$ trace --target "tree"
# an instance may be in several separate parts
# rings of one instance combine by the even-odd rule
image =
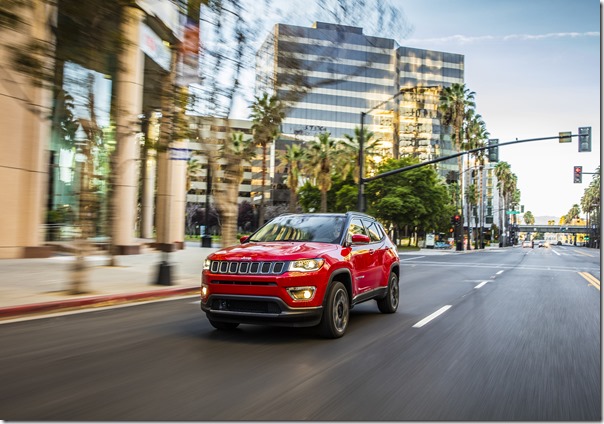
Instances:
[[[253,139],[244,137],[244,134],[240,132],[232,133],[230,138],[225,139],[220,149],[220,156],[224,160],[223,171],[223,176],[219,182],[214,188],[214,192],[216,200],[219,206],[222,219],[222,240],[223,246],[227,246],[237,243],[237,227],[239,207],[238,204],[239,188],[244,176],[244,166],[249,165],[256,155],[255,144]]]
[[[315,212],[319,210],[321,206],[321,191],[308,180],[299,188],[298,192],[299,202],[304,212]]]
[[[369,213],[386,222],[390,223],[393,227],[397,238],[399,238],[399,230],[407,228],[407,234],[421,232],[447,230],[450,224],[450,219],[456,209],[451,203],[447,188],[432,167],[425,166],[372,181],[367,185],[368,203],[368,209]],[[377,170],[381,173],[418,163],[416,158],[407,157],[399,159],[389,159],[382,163]]]
[[[262,170],[261,185],[260,189],[261,193],[259,212],[259,225],[263,225],[264,218],[265,185],[267,170],[267,146],[271,143],[278,137],[281,123],[285,117],[285,110],[283,105],[279,99],[274,95],[269,97],[268,93],[263,93],[262,97],[257,97],[250,107],[251,111],[250,116],[253,122],[252,127],[255,142],[262,147]]]
[[[280,157],[280,167],[287,169],[287,182],[286,182],[290,192],[289,209],[290,212],[295,212],[298,202],[297,197],[297,193],[301,170],[302,163],[305,159],[307,152],[303,150],[298,144],[294,144],[287,146],[286,150]]]
[[[572,226],[573,220],[575,220],[580,218],[580,216],[581,210],[578,204],[574,204],[570,210],[569,210],[565,216],[565,222],[571,224]]]
[[[467,155],[467,169],[470,170],[470,156],[474,157],[474,161],[475,169],[471,170],[474,177],[466,194],[467,203],[468,229],[471,225],[471,212],[472,207],[477,207],[476,216],[480,222],[480,227],[482,228],[483,195],[483,180],[484,175],[483,170],[485,159],[485,151],[481,150]],[[475,113],[475,109],[467,109],[464,124],[464,150],[472,150],[484,146],[489,134],[486,130],[486,126],[480,115]],[[478,228],[475,230],[475,245],[478,249]],[[468,250],[470,247],[470,237],[468,237]],[[478,220],[475,220],[476,226],[478,227]],[[480,235],[482,238],[482,229]]]
[[[442,114],[441,122],[445,125],[450,125],[452,128],[452,141],[457,152],[461,152],[464,138],[463,130],[465,120],[469,110],[475,107],[474,99],[475,93],[467,88],[465,84],[453,83],[450,87],[446,87],[441,91],[439,109]],[[462,159],[460,155],[458,158],[459,185],[463,188],[463,180],[462,176],[463,168]]]
[[[532,213],[531,211],[528,211],[524,213],[524,217],[523,217],[525,224],[529,225],[533,225],[535,222],[535,218]]]
[[[446,87],[441,91],[439,109],[442,115],[441,122],[452,127],[452,133],[451,138],[456,151],[461,153],[464,140],[464,124],[470,110],[474,109],[475,105],[474,100],[475,93],[466,88],[465,84],[454,83],[450,87]],[[456,200],[459,202],[458,209],[464,223],[463,214],[463,201],[464,185],[462,156],[458,156],[458,181],[460,197]],[[470,223],[469,218],[468,221],[468,230]],[[471,243],[468,236],[468,244]],[[461,241],[457,240],[458,244]]]
[[[351,173],[355,184],[358,184],[360,176],[359,175],[358,161],[351,161],[351,158],[358,158],[360,153],[360,127],[355,127],[353,136],[345,134],[345,140],[343,144],[343,154],[340,155],[338,167],[343,178],[347,178],[345,177]],[[381,144],[381,140],[376,138],[375,134],[364,127],[363,130],[363,146],[365,163],[364,168],[367,175],[371,175],[372,171],[375,167],[375,163],[373,156],[378,154]]]
[[[339,142],[331,137],[329,133],[321,133],[315,140],[311,141],[308,147],[308,155],[307,168],[309,172],[314,178],[321,193],[321,203],[320,212],[327,212],[327,193],[330,189],[332,184],[332,174],[339,152]]]

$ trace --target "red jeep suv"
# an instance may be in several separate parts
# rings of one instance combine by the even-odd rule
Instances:
[[[229,247],[210,254],[205,261],[201,284],[201,308],[216,329],[233,329],[241,323],[251,324],[293,326],[318,326],[323,335],[330,338],[342,337],[347,327],[350,310],[354,305],[375,298],[380,312],[395,313],[399,303],[399,279],[400,273],[398,252],[380,224],[373,218],[365,214],[349,212],[345,214],[286,214],[273,219],[249,237],[243,237],[240,245]]]

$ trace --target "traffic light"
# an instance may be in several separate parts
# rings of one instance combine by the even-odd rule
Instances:
[[[582,183],[582,166],[574,166],[574,183]]]
[[[578,152],[591,152],[591,127],[579,127],[579,131]]]
[[[488,158],[489,162],[499,162],[498,149],[498,139],[489,139],[488,142]]]

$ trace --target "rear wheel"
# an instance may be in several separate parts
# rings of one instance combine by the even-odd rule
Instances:
[[[211,320],[213,319],[208,319],[211,325],[215,328],[219,330],[232,330],[238,327],[239,323],[226,322]]]
[[[334,282],[329,289],[327,295],[325,309],[324,308],[322,319],[319,325],[320,331],[323,336],[329,338],[338,338],[343,336],[347,327],[349,316],[349,312],[350,306],[348,293],[344,285],[340,282]]]
[[[383,313],[393,313],[397,310],[399,303],[399,280],[398,276],[395,272],[391,272],[389,277],[388,288],[387,293],[385,297],[381,299],[377,299],[378,309]]]

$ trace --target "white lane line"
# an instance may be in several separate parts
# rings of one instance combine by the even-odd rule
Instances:
[[[561,256],[561,254],[556,251],[557,250],[552,249],[552,253],[553,251],[556,255]]]
[[[505,270],[501,270],[497,272],[496,275],[499,275],[503,273],[504,271]]]
[[[478,289],[482,287],[486,284],[488,283],[488,281],[484,281],[482,282],[473,288]]]
[[[445,312],[453,305],[446,305],[427,317],[420,321],[414,325],[413,324],[413,328],[419,328],[425,325]]]
[[[404,259],[400,259],[400,261],[405,261],[418,259],[426,257],[424,256],[418,256],[420,257],[415,257]]]

